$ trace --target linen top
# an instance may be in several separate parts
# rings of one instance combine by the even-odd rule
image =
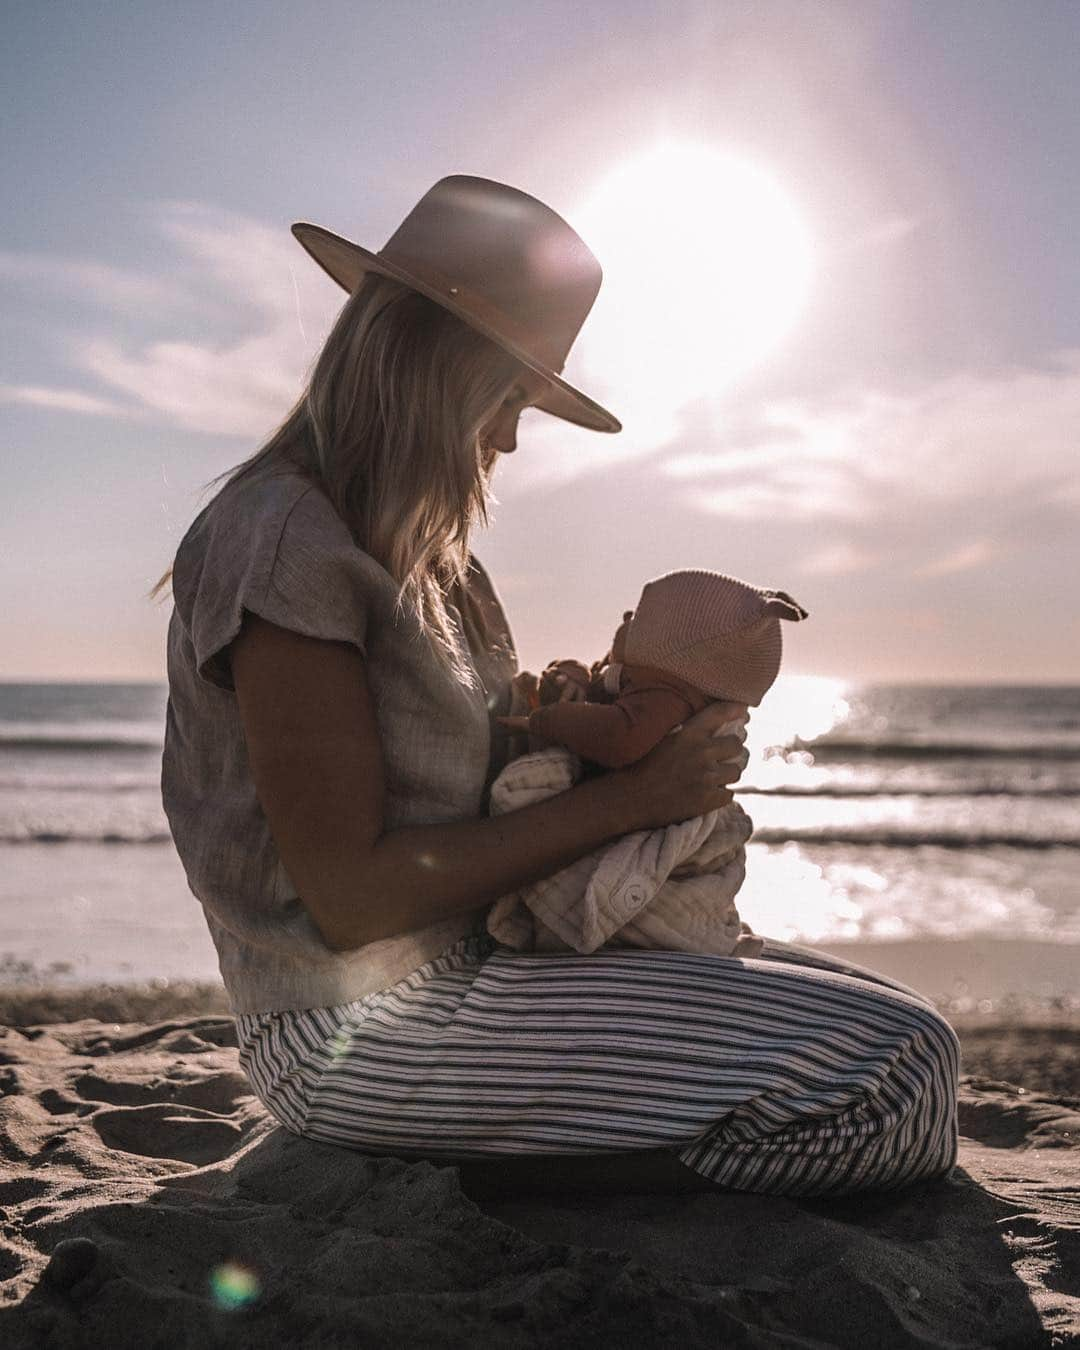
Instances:
[[[485,816],[489,786],[507,759],[506,735],[493,719],[508,712],[516,655],[501,603],[480,563],[471,557],[467,586],[496,636],[496,646],[484,651],[475,623],[448,604],[458,653],[479,679],[475,690],[462,685],[442,666],[416,617],[395,610],[397,583],[370,555],[362,551],[322,490],[296,470],[230,483],[197,517],[178,548],[173,571],[174,609],[167,634],[169,693],[162,770],[163,805],[191,890],[202,904],[234,1013],[322,1007],[350,1001],[390,986],[483,923],[484,907],[342,953],[329,949],[282,864],[251,775],[227,649],[240,630],[245,610],[301,635],[349,643],[363,653],[384,759],[385,829]]]

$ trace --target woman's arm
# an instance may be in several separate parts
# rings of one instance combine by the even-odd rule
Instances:
[[[712,727],[731,717],[731,705],[712,705],[693,721],[703,723],[678,749],[656,750],[632,768],[589,781],[555,797],[501,817],[385,830],[382,752],[361,653],[346,644],[306,638],[249,614],[229,652],[255,788],[287,871],[329,947],[343,952],[465,912],[554,872],[599,845],[626,832],[688,818],[732,800],[726,785],[738,778],[739,766],[719,765],[742,749],[731,737],[708,742]],[[726,709],[724,716],[704,721],[714,708]]]

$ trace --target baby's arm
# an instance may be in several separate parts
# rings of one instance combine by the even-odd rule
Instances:
[[[560,702],[536,709],[528,717],[529,732],[566,747],[584,758],[608,768],[619,768],[639,760],[660,741],[664,735],[694,712],[689,702],[674,691],[660,688],[628,693],[612,703]]]

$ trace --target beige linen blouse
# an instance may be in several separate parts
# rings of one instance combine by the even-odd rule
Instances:
[[[516,655],[502,606],[483,567],[472,559],[468,592],[484,611],[498,644],[483,651],[475,623],[450,606],[460,653],[479,678],[475,690],[458,684],[439,662],[416,619],[394,612],[397,588],[391,576],[356,544],[324,493],[298,472],[244,479],[226,489],[199,515],[179,546],[173,572],[174,610],[168,632],[169,697],[161,782],[165,812],[192,891],[202,904],[234,1011],[246,1013],[327,1006],[347,1002],[390,986],[483,923],[485,907],[345,953],[328,949],[281,862],[250,774],[227,649],[240,630],[244,610],[305,636],[349,642],[363,653],[384,756],[385,828],[447,822],[486,814],[489,786],[506,759],[506,735],[493,718],[508,711]]]

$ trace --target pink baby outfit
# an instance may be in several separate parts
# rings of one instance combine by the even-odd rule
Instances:
[[[612,703],[574,702],[553,703],[535,710],[529,716],[529,732],[574,750],[582,758],[609,768],[621,768],[643,757],[668,732],[714,700],[678,678],[647,666],[612,663],[605,670],[606,689],[617,694]]]

